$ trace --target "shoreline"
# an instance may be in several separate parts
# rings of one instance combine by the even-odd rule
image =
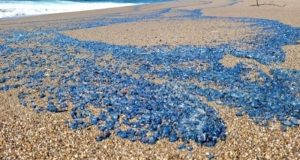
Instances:
[[[40,1],[9,1],[5,2],[0,2],[1,9],[0,10],[0,19],[19,18],[35,16],[42,15],[70,13],[85,11],[97,10],[106,9],[117,8],[129,6],[133,6],[145,4],[149,4],[147,3],[136,3],[114,2],[92,2],[58,1],[53,2],[49,1],[47,2]]]

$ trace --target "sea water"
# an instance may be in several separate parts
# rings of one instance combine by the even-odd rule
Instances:
[[[39,15],[46,14],[58,13],[69,12],[81,11],[90,10],[110,8],[137,5],[146,3],[159,2],[164,0],[0,0],[0,18],[18,17],[23,16]]]

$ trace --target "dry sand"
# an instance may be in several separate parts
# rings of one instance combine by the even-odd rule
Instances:
[[[281,132],[277,123],[268,128],[256,125],[247,116],[239,117],[235,116],[235,110],[212,103],[208,103],[218,110],[220,115],[227,125],[228,136],[225,141],[220,141],[215,147],[209,148],[193,144],[194,150],[190,152],[177,149],[179,142],[173,143],[162,140],[154,145],[148,145],[137,142],[132,142],[113,136],[109,139],[102,142],[96,142],[95,138],[99,131],[93,128],[76,131],[71,131],[63,121],[70,119],[69,113],[59,113],[55,114],[45,113],[38,114],[31,110],[20,105],[16,94],[19,90],[14,90],[0,94],[0,159],[207,159],[208,152],[214,154],[216,159],[300,159],[300,128],[290,128],[285,132]],[[248,25],[244,24],[234,25],[229,22],[202,21],[198,22],[184,21],[176,28],[178,21],[154,21],[150,22],[130,23],[94,28],[86,30],[68,31],[67,34],[83,39],[104,41],[109,43],[137,45],[137,46],[167,44],[173,45],[182,44],[196,44],[194,45],[221,43],[228,41],[232,35],[235,41],[255,32],[246,27],[242,29],[234,27]],[[294,26],[300,26],[300,2],[293,0],[263,1],[263,3],[275,3],[279,5],[288,4],[283,7],[271,5],[263,5],[258,8],[250,5],[255,1],[244,1],[228,7],[221,7],[230,1],[222,0],[216,2],[198,1],[171,2],[159,4],[141,6],[136,9],[132,7],[94,11],[50,15],[30,17],[21,19],[0,21],[0,29],[15,28],[22,28],[58,26],[64,23],[88,20],[97,15],[104,15],[118,13],[127,16],[133,16],[142,13],[154,11],[162,8],[171,7],[173,11],[164,17],[175,16],[179,9],[192,9],[203,8],[204,14],[219,16],[237,16],[275,19]],[[286,62],[277,66],[287,68],[300,69],[300,45],[284,47],[287,54]],[[226,56],[221,62],[228,66],[232,66],[238,62],[242,61],[248,64],[256,64],[266,72],[273,66],[266,66],[250,60],[241,59],[231,56]],[[233,31],[222,30],[220,26],[233,27]],[[193,36],[194,31],[201,36],[190,39],[185,37]],[[109,36],[100,33],[119,34],[119,37]],[[179,37],[172,37],[171,30],[177,33]],[[210,32],[214,32],[216,37],[207,37]],[[207,28],[203,27],[203,24],[212,26]],[[133,35],[128,34],[134,29]],[[167,28],[158,27],[167,25]]]
[[[245,0],[231,6],[222,7],[208,8],[202,9],[206,16],[207,15],[225,17],[244,17],[261,18],[268,19],[277,20],[284,23],[295,26],[300,26],[300,5],[298,0],[259,0],[259,7],[256,6],[256,1],[254,0]]]

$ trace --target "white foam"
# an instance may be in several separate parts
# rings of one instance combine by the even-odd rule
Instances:
[[[127,6],[138,5],[137,3],[124,3],[102,2],[81,2],[59,1],[52,1],[48,2],[42,1],[20,1],[1,1],[0,4],[0,18],[15,17],[25,16],[46,14],[59,13],[69,12],[82,11],[100,9],[111,8]]]

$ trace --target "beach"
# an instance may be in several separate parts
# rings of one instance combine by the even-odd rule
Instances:
[[[255,6],[255,1],[224,0],[210,1],[172,1],[107,9],[33,16],[18,18],[0,19],[0,159],[300,159],[300,44],[300,3],[296,0],[262,0],[260,6]]]

